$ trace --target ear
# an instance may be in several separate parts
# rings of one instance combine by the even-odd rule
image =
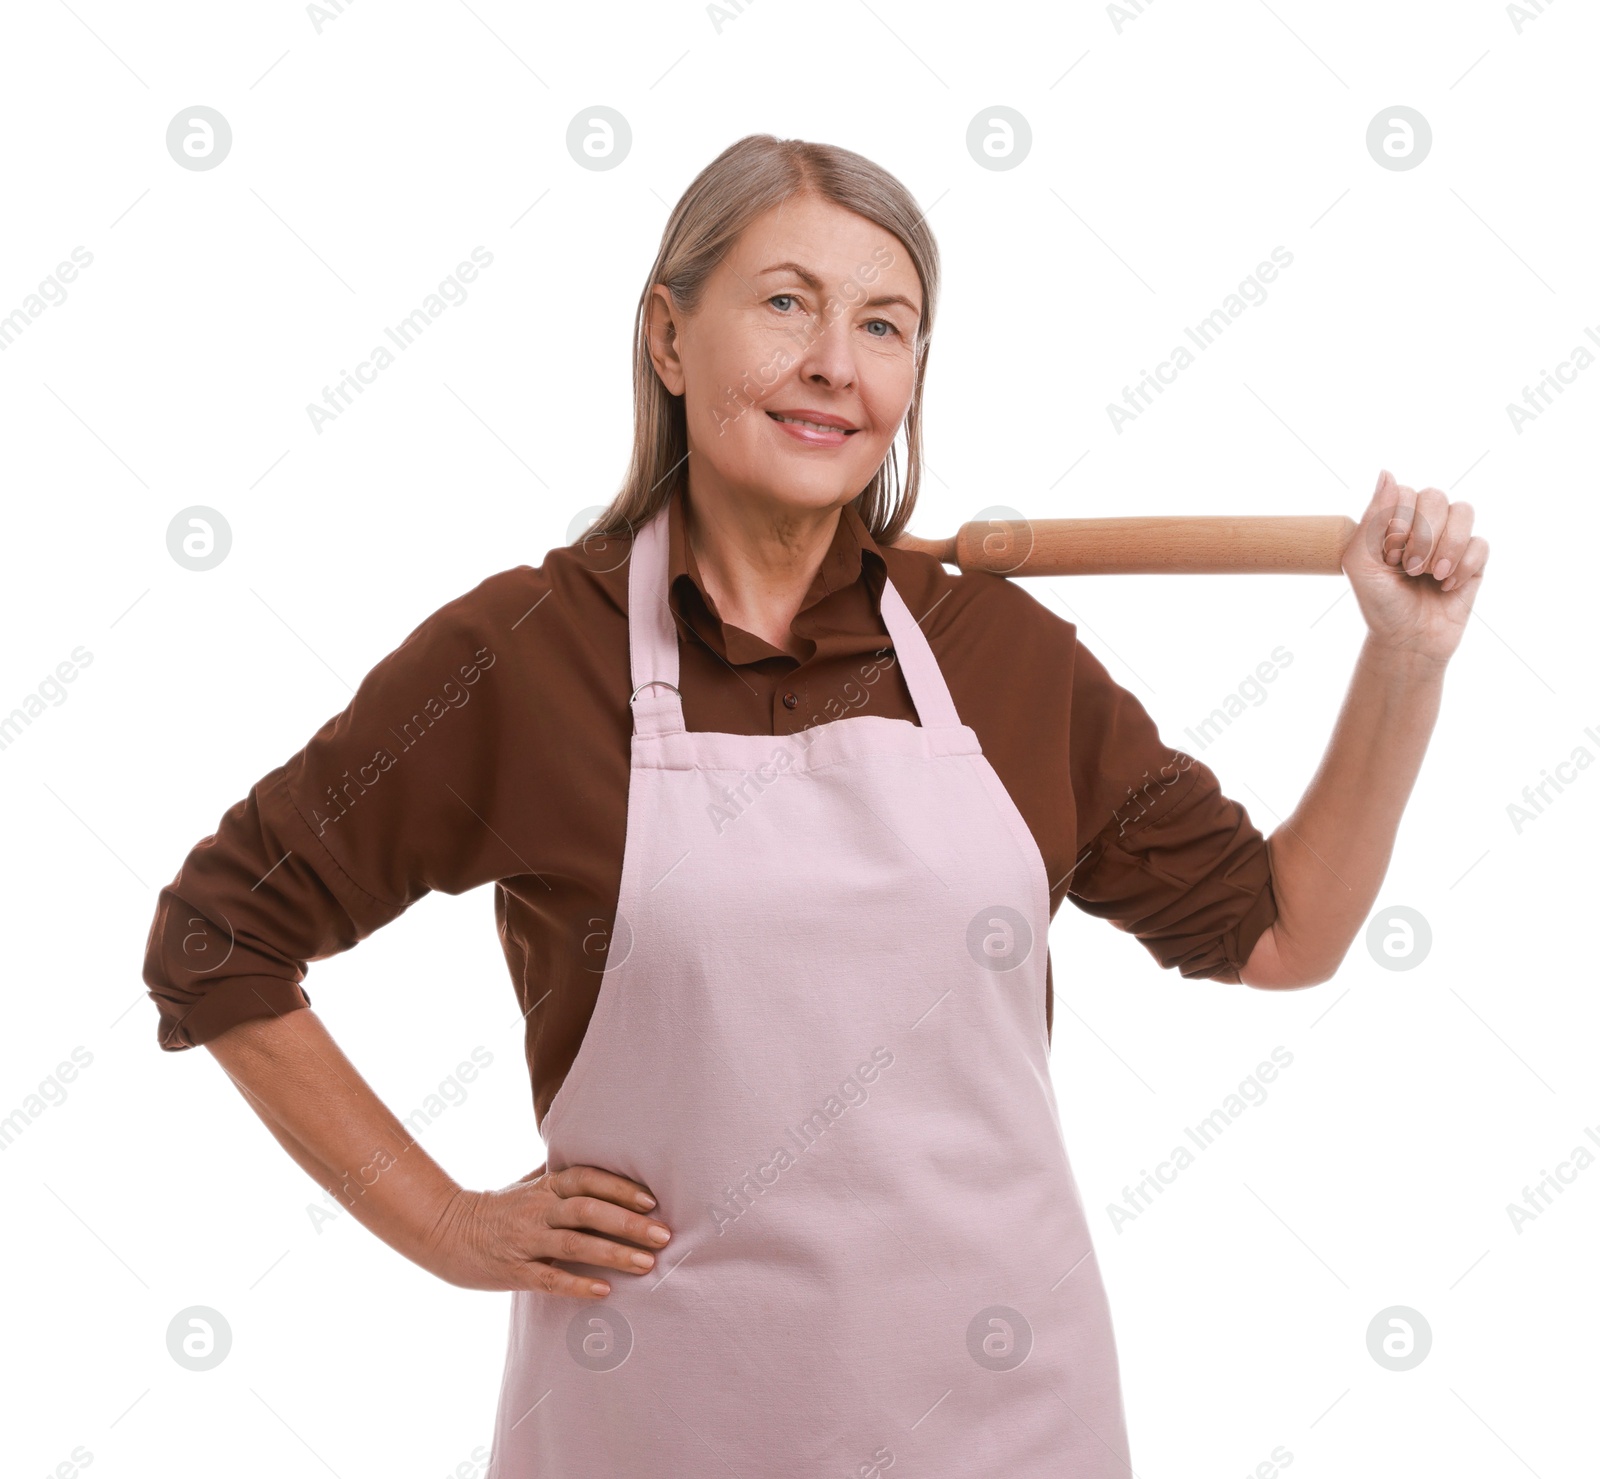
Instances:
[[[652,289],[646,312],[646,335],[650,356],[657,374],[670,394],[680,396],[685,393],[686,377],[677,351],[679,323],[678,314],[666,285],[657,283]]]

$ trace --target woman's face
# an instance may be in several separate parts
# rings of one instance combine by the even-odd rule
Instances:
[[[911,402],[922,295],[911,257],[897,238],[864,218],[812,195],[792,197],[753,221],[710,275],[698,311],[686,317],[675,308],[665,284],[656,285],[648,309],[649,340],[656,369],[670,393],[684,397],[689,449],[688,471],[691,501],[698,492],[769,504],[774,514],[841,506],[865,488],[883,462]],[[778,417],[828,421],[827,429],[787,424]]]

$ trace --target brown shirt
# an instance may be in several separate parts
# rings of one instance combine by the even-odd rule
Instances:
[[[536,1120],[541,1120],[578,1051],[598,993],[621,882],[631,735],[627,592],[629,538],[550,550],[543,564],[502,570],[433,613],[366,675],[349,705],[225,813],[160,894],[142,974],[159,1011],[159,1046],[176,1051],[202,1044],[240,1022],[311,1005],[303,984],[308,963],[348,949],[434,889],[453,894],[493,882],[499,934],[523,1014]],[[680,491],[670,504],[670,601],[680,628],[682,704],[688,729],[777,736],[857,714],[917,720],[877,606],[887,573],[925,632],[958,709],[1027,822],[1047,866],[1052,916],[1063,898],[1137,936],[1159,963],[1189,977],[1232,981],[1276,913],[1265,839],[1204,763],[1163,744],[1147,711],[1077,639],[1076,628],[1002,576],[950,571],[930,556],[878,545],[852,507],[844,507],[835,536],[791,628],[806,653],[799,659],[717,616],[685,538]],[[1046,1023],[1053,1022],[1052,986],[1046,973]]]

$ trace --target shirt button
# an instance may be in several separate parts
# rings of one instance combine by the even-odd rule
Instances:
[[[798,696],[792,691],[784,693],[782,700],[786,708],[792,710],[796,708],[799,701]]]

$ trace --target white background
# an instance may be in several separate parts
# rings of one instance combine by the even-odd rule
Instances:
[[[1250,1474],[1281,1445],[1296,1476],[1592,1474],[1600,1166],[1518,1233],[1505,1208],[1600,1127],[1592,937],[1596,767],[1517,833],[1506,806],[1580,745],[1600,757],[1591,593],[1599,365],[1518,432],[1505,408],[1600,326],[1595,230],[1595,12],[1572,2],[1518,23],[1501,4],[1154,4],[1118,23],[1100,5],[755,4],[717,25],[697,3],[531,8],[498,1],[356,4],[318,26],[296,5],[28,3],[7,7],[0,317],[81,246],[94,262],[0,354],[6,485],[0,711],[10,711],[80,644],[94,661],[0,757],[9,1029],[0,1040],[0,1117],[81,1047],[93,1063],[4,1148],[6,1474],[49,1474],[80,1445],[106,1475],[480,1475],[500,1380],[509,1296],[454,1290],[398,1257],[346,1215],[317,1231],[306,1209],[323,1201],[204,1052],[162,1054],[139,969],[158,889],[254,780],[295,752],[419,620],[496,569],[541,562],[577,513],[614,493],[629,451],[631,318],[671,203],[711,157],[749,131],[841,143],[893,170],[928,210],[946,266],[927,395],[928,474],[913,530],[938,536],[995,503],[1029,514],[1361,512],[1380,468],[1471,502],[1494,553],[1378,903],[1420,910],[1434,941],[1414,970],[1382,969],[1359,938],[1333,982],[1278,995],[1162,974],[1137,941],[1066,907],[1056,921],[1055,1088],[1115,1318],[1136,1472],[1182,1479]],[[1031,579],[1148,708],[1168,742],[1202,756],[1265,831],[1291,810],[1322,754],[1363,630],[1342,576]],[[389,1105],[407,1115],[478,1046],[494,1063],[422,1138],[464,1185],[502,1186],[541,1161],[514,1005],[486,890],[429,900],[307,981],[319,1012]],[[495,257],[469,294],[319,435],[305,409],[479,245]],[[1280,245],[1295,259],[1259,304],[1120,435],[1105,409]],[[1119,1233],[1105,1211],[1280,1044],[1294,1063],[1149,1209]],[[220,567],[195,574],[167,554],[168,521],[194,503],[223,512],[235,543]],[[194,1374],[166,1354],[167,1323],[191,1304],[220,1310],[234,1335],[227,1361]],[[1429,119],[1433,150],[1413,171],[1380,169],[1365,147],[1369,120],[1400,103]],[[232,153],[212,171],[180,169],[164,145],[169,120],[198,103],[228,118]],[[567,154],[568,122],[596,103],[620,110],[634,134],[622,166],[589,172]],[[969,121],[999,103],[1029,119],[1033,149],[1014,170],[980,169],[965,148]],[[1265,700],[1203,750],[1184,736],[1281,644],[1294,655]],[[1425,1316],[1433,1349],[1403,1374],[1368,1355],[1367,1324],[1393,1304]]]

